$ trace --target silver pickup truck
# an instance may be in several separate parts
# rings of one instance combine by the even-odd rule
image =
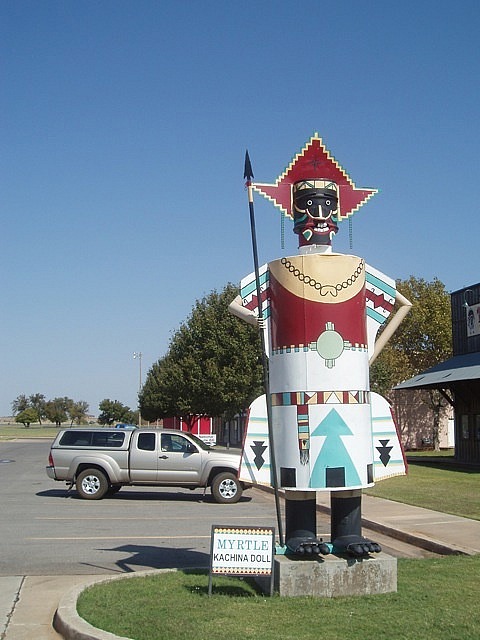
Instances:
[[[67,482],[71,486],[75,485],[80,498],[96,500],[117,492],[124,485],[147,486],[170,486],[192,488],[210,488],[215,501],[221,503],[235,503],[240,499],[244,486],[238,479],[237,475],[240,464],[240,452],[208,446],[194,435],[173,430],[155,429],[142,429],[128,430],[112,428],[73,428],[60,431],[52,444],[46,469],[48,477],[55,480]]]

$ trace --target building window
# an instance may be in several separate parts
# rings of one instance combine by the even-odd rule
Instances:
[[[475,438],[476,440],[480,440],[480,415],[477,414],[475,417],[476,418],[475,423]]]
[[[461,418],[461,428],[462,438],[465,439],[469,439],[469,416],[467,415],[462,415]]]

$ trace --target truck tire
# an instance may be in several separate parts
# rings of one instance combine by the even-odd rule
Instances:
[[[228,503],[232,504],[238,502],[242,494],[242,486],[239,480],[233,473],[227,472],[222,472],[215,476],[212,482],[211,491],[215,501],[223,504]]]
[[[91,468],[83,471],[76,477],[76,488],[77,492],[81,498],[91,500],[100,500],[105,496],[109,488],[109,483],[104,473],[97,469]]]

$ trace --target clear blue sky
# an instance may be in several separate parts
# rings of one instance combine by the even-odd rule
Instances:
[[[1,124],[0,415],[9,415],[11,401],[20,394],[41,393],[87,401],[93,414],[103,398],[117,399],[135,408],[140,366],[131,353],[143,352],[143,374],[167,349],[170,336],[187,317],[196,299],[252,271],[248,207],[243,182],[243,158],[248,146],[256,180],[271,183],[315,131],[358,186],[381,190],[353,218],[353,252],[393,278],[440,278],[450,291],[480,281],[477,259],[479,241],[478,196],[480,180],[480,46],[480,2],[472,0],[341,1],[113,0],[5,0],[0,4]],[[278,212],[272,205],[257,196],[256,209],[260,261],[296,252],[295,238],[287,226],[287,245],[281,250]],[[348,252],[348,224],[342,225],[334,248]]]

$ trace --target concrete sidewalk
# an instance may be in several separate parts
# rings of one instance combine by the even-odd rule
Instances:
[[[0,577],[0,640],[58,640],[62,637],[52,629],[52,621],[60,602],[62,602],[60,616],[69,632],[64,636],[72,640],[114,640],[115,636],[106,632],[94,630],[76,616],[75,607],[76,597],[87,584],[111,579],[111,576],[77,576],[30,576]],[[363,495],[362,501],[363,523],[364,527],[440,554],[458,553],[470,555],[480,554],[480,522],[369,496]],[[329,512],[329,494],[317,493],[318,510]],[[132,577],[141,573],[123,574]]]
[[[470,555],[480,554],[480,521],[465,518],[362,494],[362,526],[435,553],[442,554],[456,553]],[[329,494],[317,493],[317,503],[319,511],[330,513],[329,500]]]
[[[62,597],[76,587],[94,582],[99,576],[77,576],[52,576],[0,577],[0,638],[11,640],[61,640],[62,636],[55,631],[52,625],[55,613]]]

